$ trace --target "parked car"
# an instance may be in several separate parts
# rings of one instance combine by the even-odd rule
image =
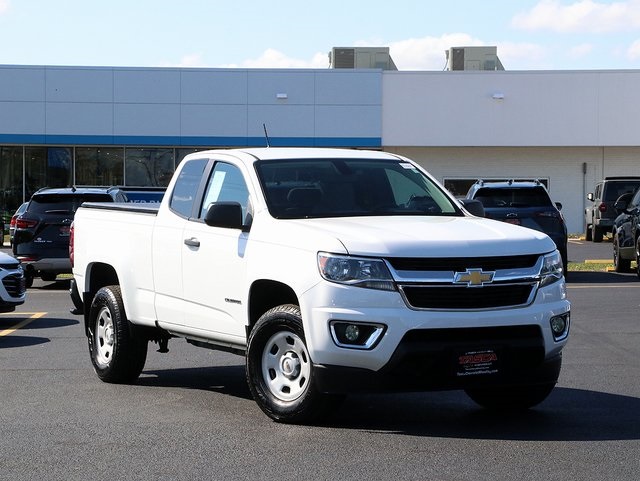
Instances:
[[[26,298],[26,286],[24,273],[19,261],[6,253],[0,252],[0,312],[11,312],[15,310],[16,306],[23,304]]]
[[[587,199],[593,203],[585,208],[585,224],[586,226],[585,237],[587,241],[601,242],[605,234],[613,232],[613,224],[618,214],[614,208],[614,204],[619,197],[626,193],[633,193],[640,185],[640,177],[636,176],[619,176],[615,177],[606,177],[601,181],[596,184],[594,192],[588,193]]]
[[[486,217],[544,232],[554,241],[562,257],[565,274],[567,273],[567,230],[564,218],[561,213],[562,205],[552,201],[544,185],[538,181],[518,181],[486,182],[479,179],[468,191],[466,198],[478,200],[483,204]]]
[[[71,266],[68,253],[69,231],[76,209],[84,202],[90,201],[97,202],[113,202],[115,198],[104,188],[50,188],[37,191],[28,203],[25,212],[16,219],[12,250],[15,257],[20,260],[24,267],[27,287],[31,286],[35,277],[40,277],[46,281],[54,281],[59,274],[71,273]]]
[[[136,202],[160,202],[165,191],[164,187],[131,187],[115,186],[113,187],[90,187],[46,188],[35,192],[27,204],[23,213],[16,218],[12,246],[13,253],[22,263],[24,267],[27,287],[31,286],[35,277],[39,277],[46,281],[54,281],[59,274],[71,273],[71,266],[69,258],[69,231],[76,210],[84,202]]]
[[[639,256],[638,251],[640,248],[640,187],[633,193],[626,193],[619,197],[614,204],[614,208],[619,214],[614,222],[613,241],[613,254],[614,264],[616,272],[628,272],[632,261],[635,261],[638,266]],[[638,276],[640,278],[640,267],[636,267]]]
[[[25,212],[28,202],[23,202],[18,208],[11,218],[10,223],[9,231],[10,241],[10,247],[13,243],[13,240],[15,231],[15,227],[17,219],[21,214]]]

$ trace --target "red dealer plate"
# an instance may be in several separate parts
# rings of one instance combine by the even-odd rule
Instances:
[[[482,350],[464,351],[457,354],[456,363],[456,375],[460,377],[466,376],[498,374],[499,355],[494,349],[484,349]]]

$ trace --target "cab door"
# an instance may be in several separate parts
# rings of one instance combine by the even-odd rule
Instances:
[[[183,232],[182,263],[182,280],[184,296],[184,308],[185,324],[191,329],[213,333],[215,338],[235,344],[244,344],[246,339],[245,322],[247,310],[246,265],[245,261],[250,233],[244,229],[212,227],[203,222],[210,203],[228,201],[237,202],[241,205],[244,219],[249,219],[249,191],[245,179],[239,167],[228,162],[216,162],[208,180],[198,215],[187,222]]]
[[[194,212],[196,201],[200,196],[209,167],[209,159],[204,158],[189,160],[182,168],[174,185],[167,205],[159,210],[155,223],[152,242],[153,264],[153,270],[156,316],[161,325],[168,328],[184,325],[184,303],[182,254],[185,247],[183,230]]]

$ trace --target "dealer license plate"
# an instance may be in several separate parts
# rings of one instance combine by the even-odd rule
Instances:
[[[497,374],[499,370],[499,357],[497,351],[490,349],[482,350],[464,351],[457,354],[456,363],[456,375],[460,377],[466,376],[483,375]]]

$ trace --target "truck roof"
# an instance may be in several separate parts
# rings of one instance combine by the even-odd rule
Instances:
[[[202,151],[189,155],[193,156],[204,155],[238,155],[236,156],[248,155],[258,160],[316,158],[357,158],[380,159],[398,159],[399,157],[391,153],[380,151],[351,149],[329,148],[302,148],[280,147],[267,147],[263,148],[227,149],[221,149]]]

